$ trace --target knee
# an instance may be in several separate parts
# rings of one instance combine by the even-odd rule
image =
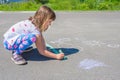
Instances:
[[[4,48],[9,49],[7,50],[12,50],[12,46],[6,41],[4,41],[3,44]]]
[[[36,40],[36,35],[35,34],[31,34],[30,36],[30,40],[33,42],[37,41]]]

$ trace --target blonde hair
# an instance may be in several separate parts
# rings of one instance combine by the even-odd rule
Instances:
[[[56,18],[55,12],[50,8],[44,5],[42,6],[38,9],[34,15],[35,16],[30,17],[29,20],[31,20],[34,25],[39,28],[39,29],[42,33],[44,30],[44,25],[45,21],[49,20],[47,19],[52,19],[54,21]]]

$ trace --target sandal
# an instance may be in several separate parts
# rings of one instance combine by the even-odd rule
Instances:
[[[22,65],[27,64],[26,60],[20,55],[16,54],[14,55],[12,55],[11,59],[15,64]]]

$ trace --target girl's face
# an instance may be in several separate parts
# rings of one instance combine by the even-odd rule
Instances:
[[[48,19],[44,24],[44,31],[46,31],[51,24],[53,20],[52,19]]]

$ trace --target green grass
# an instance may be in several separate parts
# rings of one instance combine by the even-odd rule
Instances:
[[[4,4],[0,5],[0,10],[3,11],[17,11],[15,10],[20,11],[33,11],[37,9],[40,5],[41,4],[37,4],[34,2],[21,2],[19,3],[14,3]]]
[[[80,11],[97,10],[120,10],[120,4],[119,0],[63,0],[65,1],[61,0],[46,0],[46,1],[46,4],[44,4],[50,7],[55,10],[60,10],[65,11],[63,10],[71,11],[75,10]],[[0,4],[0,11],[36,11],[34,10],[38,9],[38,7],[42,5],[42,2],[40,3],[38,3],[38,1],[40,1],[40,0],[35,0],[37,1],[36,3],[35,1],[24,2],[14,3],[4,4]],[[45,1],[45,0],[41,0],[42,1]]]

